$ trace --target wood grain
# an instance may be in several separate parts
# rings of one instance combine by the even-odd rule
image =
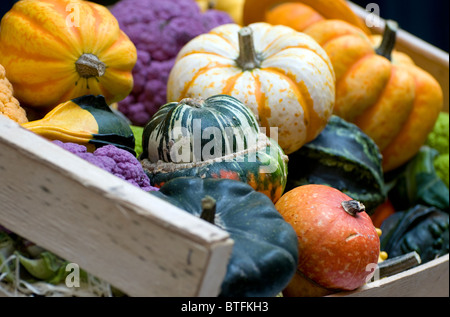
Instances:
[[[448,254],[439,258],[398,274],[376,281],[369,283],[357,290],[350,292],[343,292],[331,295],[329,297],[340,297],[344,296],[353,297],[449,297],[449,256]]]

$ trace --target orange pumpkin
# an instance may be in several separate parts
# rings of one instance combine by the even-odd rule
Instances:
[[[117,21],[106,7],[86,1],[78,0],[21,0],[16,3],[11,10],[3,16],[0,27],[0,62],[6,69],[9,79],[14,87],[16,97],[20,102],[32,107],[52,108],[61,103],[80,96],[91,94],[104,96],[109,104],[122,100],[130,93],[133,85],[132,69],[135,65],[137,56],[135,46],[120,29]]]
[[[396,211],[393,205],[390,200],[386,200],[385,202],[377,207],[372,215],[370,216],[373,223],[375,227],[380,228],[385,219],[386,219],[390,216],[396,212]]]
[[[243,20],[245,25],[257,22],[267,22],[273,24],[282,24],[293,28],[298,31],[302,31],[306,25],[325,19],[337,19],[345,21],[359,28],[367,34],[372,34],[362,19],[356,15],[345,0],[253,0],[246,0],[244,5]]]
[[[383,155],[383,171],[390,171],[402,165],[414,156],[423,144],[432,129],[443,106],[443,92],[438,82],[428,73],[416,66],[406,55],[393,51],[397,27],[393,21],[388,22],[381,47],[373,48],[376,39],[367,37],[360,29],[343,21],[337,20],[326,20],[314,24],[304,32],[312,37],[324,48],[331,60],[336,74],[336,102],[334,110],[335,114],[357,125],[377,143]]]
[[[277,25],[279,24],[283,25],[288,26],[300,32],[301,32],[313,24],[325,19],[323,16],[309,6],[303,4],[299,2],[287,2],[276,6],[272,9],[266,12],[265,21],[273,25]]]
[[[380,243],[377,231],[361,203],[353,200],[348,196],[335,188],[323,185],[304,185],[296,188],[284,194],[276,203],[276,208],[287,222],[292,225],[297,234],[299,254],[298,271],[295,277],[283,292],[284,296],[310,296],[311,292],[323,295],[323,290],[353,290],[365,284],[379,260]]]
[[[334,84],[334,72],[328,57],[322,48],[310,37],[285,26],[273,26],[267,23],[255,23],[243,28],[236,24],[228,24],[220,26],[191,40],[178,54],[175,64],[170,73],[167,88],[167,101],[179,101],[184,98],[207,97],[222,94],[230,95],[238,99],[250,108],[271,138],[270,127],[278,128],[277,141],[287,155],[292,153],[308,142],[314,139],[325,127],[332,113],[335,99]]]

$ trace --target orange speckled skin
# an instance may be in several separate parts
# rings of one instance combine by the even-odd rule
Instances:
[[[21,0],[2,18],[0,29],[0,62],[5,68],[14,88],[16,99],[30,107],[52,108],[61,103],[86,94],[103,95],[109,104],[122,100],[129,94],[133,86],[132,69],[136,63],[137,55],[135,46],[120,29],[117,21],[106,7],[88,1],[72,0]],[[106,66],[105,74],[101,77],[81,78],[76,69],[75,63],[83,53],[95,54]]]
[[[370,264],[377,264],[380,250],[380,241],[375,228],[369,216],[364,212],[358,213],[355,217],[345,212],[341,203],[352,199],[337,189],[323,185],[305,185],[296,188],[284,194],[275,205],[277,209],[286,221],[292,225],[298,236],[299,247],[299,260],[298,269],[307,277],[324,288],[340,290],[353,290],[365,284],[366,280],[373,271]]]
[[[167,102],[179,101],[185,98],[202,97],[206,98],[215,95],[223,94],[235,97],[251,109],[268,134],[271,128],[278,128],[277,141],[283,150],[288,155],[296,151],[306,143],[315,139],[324,128],[332,114],[335,100],[334,73],[330,60],[324,50],[312,38],[289,27],[260,22],[249,25],[252,30],[254,47],[259,57],[260,65],[249,69],[244,69],[236,62],[240,53],[238,34],[242,27],[236,24],[226,24],[213,29],[209,33],[200,35],[185,45],[178,55],[169,77],[167,87]]]
[[[243,9],[243,19],[244,25],[257,22],[263,21],[266,16],[267,12],[282,5],[288,4],[291,10],[295,15],[294,8],[297,7],[308,7],[307,11],[316,13],[326,19],[337,19],[345,21],[360,28],[362,30],[367,34],[371,33],[364,20],[356,14],[345,0],[293,0],[289,1],[271,0],[246,0]],[[281,17],[278,21],[282,21],[281,25],[286,25],[294,28],[297,22],[284,20],[283,22]],[[311,18],[313,16],[309,14],[303,17]],[[295,22],[292,24],[289,22]]]
[[[438,82],[429,74],[415,65],[410,58],[399,52],[394,51],[392,55],[392,61],[376,54],[375,49],[380,41],[379,37],[370,38],[361,30],[343,21],[333,20],[325,20],[317,23],[306,29],[305,33],[313,37],[325,50],[329,56],[334,68],[336,77],[336,102],[333,113],[356,124],[375,141],[383,155],[383,168],[385,172],[393,170],[405,163],[415,155],[423,144],[434,125],[443,106],[443,92]]]
[[[273,9],[266,12],[266,22],[275,25],[280,24],[288,26],[300,32],[304,30],[308,27],[317,22],[325,19],[324,17],[310,7],[301,3],[288,2],[286,3],[282,3],[274,7]]]

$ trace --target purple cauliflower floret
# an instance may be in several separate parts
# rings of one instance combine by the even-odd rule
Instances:
[[[106,145],[97,149],[92,153],[87,151],[85,146],[69,142],[65,143],[56,139],[53,143],[89,162],[126,181],[146,191],[155,191],[159,189],[150,185],[150,181],[137,158],[127,151],[119,148],[113,145]]]
[[[166,90],[168,78],[178,53],[185,44],[198,35],[209,32],[213,28],[223,24],[234,23],[231,17],[226,12],[215,10],[209,10],[202,14],[195,0],[121,0],[110,9],[118,21],[121,29],[126,33],[137,48],[137,62],[133,70],[134,86],[130,95],[118,104],[118,108],[134,125],[143,126],[148,122],[153,114],[166,102]]]

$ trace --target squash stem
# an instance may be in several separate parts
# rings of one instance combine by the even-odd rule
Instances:
[[[195,108],[201,108],[204,106],[205,102],[205,100],[204,99],[199,97],[200,98],[185,98],[180,101],[180,104],[185,104]]]
[[[356,217],[357,214],[365,211],[365,206],[360,202],[355,200],[352,200],[348,201],[343,201],[341,204],[344,210],[350,215],[354,217]]]
[[[238,58],[235,60],[238,66],[245,71],[254,69],[260,67],[260,60],[255,50],[253,39],[253,33],[251,27],[244,27],[238,32],[239,40],[239,50],[240,50]]]
[[[97,55],[92,54],[88,54],[84,53],[80,57],[75,63],[76,70],[80,76],[83,78],[100,77],[104,75],[106,70],[106,65],[98,59]]]
[[[386,21],[386,22],[382,41],[380,45],[376,50],[377,54],[386,58],[391,61],[391,55],[396,43],[396,35],[398,31],[399,27],[397,22],[392,20],[391,20]]]
[[[202,212],[200,216],[200,218],[209,222],[212,224],[215,224],[214,218],[215,220],[216,206],[216,200],[210,196],[205,196],[202,200]]]

